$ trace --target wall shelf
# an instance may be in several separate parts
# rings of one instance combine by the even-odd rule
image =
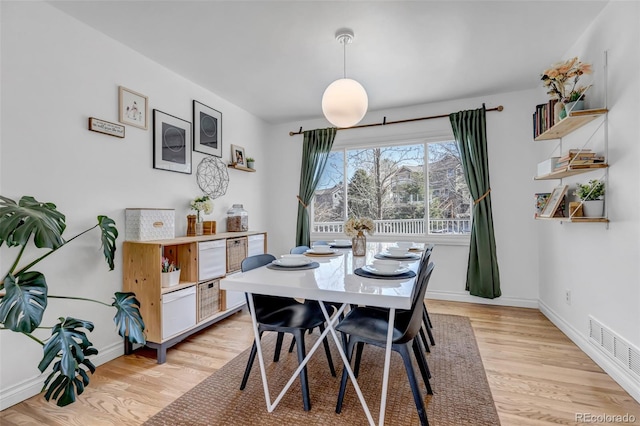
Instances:
[[[603,217],[552,217],[546,218],[548,217],[541,217],[539,216],[534,219],[539,220],[543,220],[554,221],[565,222],[580,223],[593,222],[608,223],[610,219]]]
[[[576,111],[572,111],[569,116],[557,123],[534,139],[535,141],[539,141],[557,139],[561,138],[608,112],[607,108],[602,108],[600,109],[595,109]]]
[[[227,167],[232,168],[239,170],[241,170],[247,172],[254,172],[257,170],[233,163],[231,163],[227,165],[229,166]]]
[[[561,169],[548,174],[534,177],[534,180],[544,180],[561,179],[566,177],[589,172],[595,169],[600,169],[607,168],[609,164],[603,163],[598,163],[594,164],[584,165],[567,166]]]

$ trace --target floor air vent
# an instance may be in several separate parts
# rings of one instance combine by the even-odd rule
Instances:
[[[590,342],[614,359],[626,369],[634,373],[640,379],[640,350],[634,347],[600,323],[594,318],[589,316],[589,332]]]

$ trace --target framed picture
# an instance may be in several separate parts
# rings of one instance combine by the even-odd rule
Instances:
[[[148,129],[148,97],[121,86],[119,88],[119,122],[144,129]]]
[[[244,148],[240,146],[231,144],[231,146],[232,162],[236,164],[236,165],[245,166],[246,168],[246,162]]]
[[[89,117],[88,122],[88,129],[92,131],[109,135],[121,138],[125,138],[125,126],[123,126],[113,123],[95,118],[96,117]]]
[[[222,157],[222,113],[206,105],[194,100],[193,103],[193,123],[194,129],[193,136],[193,149],[194,151],[219,157]]]
[[[560,205],[567,191],[568,187],[567,185],[563,185],[555,188],[553,190],[540,214],[541,217],[548,217],[546,218],[554,217],[554,214]]]
[[[153,111],[153,167],[157,169],[167,170],[182,173],[191,174],[192,166],[191,131],[191,123],[155,109]]]

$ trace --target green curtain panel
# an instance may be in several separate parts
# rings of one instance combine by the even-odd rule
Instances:
[[[310,221],[308,207],[324,170],[334,141],[337,130],[336,128],[328,128],[305,131],[304,134],[302,160],[299,191],[298,196],[298,206],[296,240],[296,246],[305,245],[310,247]]]
[[[474,201],[473,206],[471,236],[466,285],[466,289],[472,295],[493,299],[501,295],[499,273],[492,215],[486,131],[486,110],[484,106],[480,109],[464,111],[450,114],[450,120],[460,153],[464,175],[467,184]]]

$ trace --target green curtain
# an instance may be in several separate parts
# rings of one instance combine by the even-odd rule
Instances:
[[[298,196],[298,206],[296,240],[296,246],[305,245],[310,246],[310,220],[308,211],[308,207],[324,170],[334,141],[337,130],[336,128],[327,128],[305,131],[304,134],[302,160],[299,191]]]
[[[464,175],[467,184],[474,201],[473,206],[471,236],[466,285],[466,289],[472,295],[492,299],[501,296],[499,273],[492,215],[486,132],[486,110],[484,106],[480,109],[464,111],[450,114],[450,120],[460,153]]]

